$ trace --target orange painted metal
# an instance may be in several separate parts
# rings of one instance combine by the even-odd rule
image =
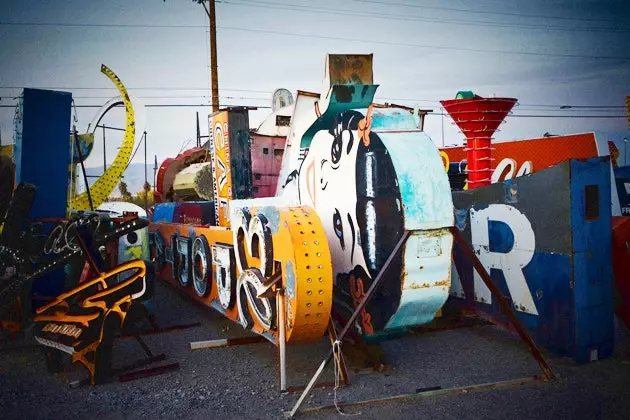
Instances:
[[[252,324],[247,326],[251,331],[261,335],[278,345],[279,329],[273,324],[269,329],[254,315],[257,307],[265,307],[265,298],[270,306],[273,299],[265,296],[266,284],[272,282],[277,275],[281,275],[279,287],[285,289],[286,305],[286,344],[318,342],[327,331],[332,304],[332,269],[330,252],[324,228],[316,213],[308,207],[277,207],[277,220],[270,221],[271,244],[262,245],[263,238],[256,234],[247,232],[241,226],[232,226],[231,230],[224,227],[206,227],[164,223],[151,224],[149,229],[161,235],[165,242],[174,237],[187,238],[205,238],[212,253],[216,246],[227,246],[233,250],[234,270],[230,275],[230,303],[227,308],[221,306],[216,274],[221,270],[214,254],[209,258],[212,265],[207,281],[210,285],[209,290],[204,296],[200,296],[191,282],[184,286],[175,276],[171,264],[167,262],[156,274],[160,278],[181,289],[193,299],[218,310],[226,317],[236,322],[242,321],[242,313],[251,318]],[[261,273],[264,277],[255,294],[248,295],[246,290],[237,287],[243,280],[244,273],[252,270]],[[255,207],[248,210],[252,217],[260,213]],[[263,250],[271,251],[263,262]],[[197,264],[193,261],[186,262],[194,268]],[[237,259],[241,267],[236,264]]]
[[[517,167],[513,169],[516,171],[529,161],[533,171],[535,171],[549,167],[571,158],[580,159],[598,156],[598,152],[594,133],[585,133],[572,135],[548,137],[498,142],[492,144],[494,149],[492,155],[496,167],[503,159],[512,159]],[[442,148],[443,159],[452,162],[466,161],[466,152],[464,146]],[[504,174],[498,178],[500,182],[504,179]]]
[[[229,212],[229,201],[233,198],[232,191],[231,161],[228,120],[228,111],[223,110],[211,116],[212,139],[211,143],[212,153],[211,151],[214,179],[214,196],[217,221],[219,226],[230,227]]]
[[[45,332],[51,328],[53,332],[64,331],[59,329],[72,326],[74,331],[79,330],[76,334],[71,336],[77,339],[71,346],[74,350],[72,354],[72,361],[81,363],[89,370],[92,385],[96,383],[96,364],[95,353],[101,344],[105,333],[105,322],[111,315],[118,316],[121,326],[133,301],[133,293],[124,293],[125,289],[131,290],[138,281],[146,283],[146,266],[143,260],[135,260],[120,265],[111,270],[99,273],[97,277],[84,283],[68,292],[61,294],[55,300],[36,310],[35,323],[40,324],[48,322],[41,330]],[[93,341],[82,347],[83,333],[85,329],[95,329],[99,332]],[[125,280],[114,285],[112,281],[119,274],[133,269],[133,274]],[[82,309],[79,313],[68,303],[73,300],[77,300]],[[82,298],[83,294],[88,297]]]

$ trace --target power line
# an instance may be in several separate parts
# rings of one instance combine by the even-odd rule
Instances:
[[[607,105],[595,105],[591,106],[589,105],[549,105],[523,104],[520,106],[533,107],[541,107],[560,108],[561,110],[582,109],[625,109],[625,106]]]
[[[607,119],[611,118],[615,119],[616,118],[625,119],[628,117],[625,115],[534,115],[514,114],[509,117],[532,118],[600,118]]]
[[[601,118],[605,119],[614,118],[627,118],[627,115],[558,115],[548,114],[544,115],[528,114],[512,114],[507,117],[526,118]],[[165,108],[178,107],[211,107],[211,104],[147,104],[146,107],[161,107]],[[261,109],[270,109],[270,106],[243,105],[241,104],[221,104],[220,107],[241,107]],[[100,108],[102,105],[76,105],[76,108]],[[438,112],[430,112],[427,114],[436,115],[448,116],[448,113]],[[15,108],[15,105],[0,105],[0,108]],[[123,107],[123,105],[116,105],[119,107]]]
[[[542,19],[546,19],[569,20],[591,22],[600,22],[617,23],[622,24],[626,22],[619,20],[596,18],[582,18],[559,16],[538,15],[509,12],[496,12],[454,8],[420,5],[415,4],[415,5],[403,3],[396,3],[387,1],[367,0],[352,0],[353,2],[366,3],[381,4],[389,6],[400,6],[414,8],[448,11],[476,14],[484,14],[508,16],[537,18]]]
[[[494,21],[464,20],[460,19],[429,17],[383,13],[374,13],[357,10],[326,8],[289,4],[285,3],[245,0],[239,0],[239,3],[224,1],[223,4],[239,6],[254,7],[269,9],[295,11],[310,13],[340,15],[359,17],[365,17],[379,19],[405,21],[415,21],[442,24],[454,24],[468,26],[495,27],[506,28],[519,28],[539,30],[545,30],[579,32],[600,32],[623,33],[630,32],[628,29],[620,28],[588,27],[578,27],[556,26],[536,24],[502,22]]]
[[[526,108],[529,110],[536,110],[538,109],[546,111],[567,112],[579,111],[586,112],[594,112],[604,110],[624,109],[627,107],[620,105],[581,105],[559,104],[536,104],[518,103],[519,109]],[[379,102],[402,101],[406,102],[429,103],[440,104],[440,100],[413,98],[381,97],[376,97],[375,101]],[[203,99],[210,97],[203,95],[173,95],[171,96],[140,96],[137,98],[146,99],[174,99],[197,98]],[[244,97],[224,96],[220,96],[225,99],[269,100],[268,98],[256,97]],[[72,96],[76,99],[110,99],[110,96]],[[55,88],[56,89],[65,89],[69,90],[80,89],[92,89],[88,87],[75,88],[73,87]],[[1,99],[18,100],[15,98],[0,97]],[[3,107],[12,107],[16,105],[3,105]],[[46,88],[38,87],[37,89],[54,89],[52,88]],[[198,90],[207,90],[207,88],[201,88]],[[234,105],[220,105],[223,106],[236,106]],[[249,91],[246,89],[241,89],[241,91]],[[257,106],[260,108],[266,108],[268,107]],[[157,90],[159,88],[149,88]],[[260,91],[251,91],[255,93]],[[89,105],[94,107],[98,105]],[[1,89],[7,87],[0,87]]]
[[[145,104],[144,106],[148,108],[156,107],[162,107],[166,108],[171,107],[212,107],[212,104]],[[271,106],[248,105],[234,104],[220,104],[219,107],[240,107],[262,109],[271,109]],[[98,108],[102,107],[102,105],[76,105],[76,108]],[[15,108],[17,105],[0,105],[0,108]],[[113,107],[124,107],[124,105],[120,104]]]
[[[137,96],[138,99],[178,99],[193,98],[206,99],[210,100],[211,96],[203,95],[183,95],[161,96]],[[234,100],[238,99],[251,100],[259,100],[270,101],[270,98],[252,97],[248,97],[226,96],[221,95],[222,99]],[[111,99],[113,96],[74,96],[73,94],[73,99]],[[16,100],[16,98],[0,98],[1,99],[7,99]]]
[[[506,117],[509,118],[570,118],[587,118],[614,119],[618,118],[621,119],[625,119],[628,117],[625,115],[552,115],[520,114],[511,114]],[[449,114],[445,113],[431,112],[427,114],[449,116]]]
[[[176,87],[133,87],[126,90],[161,90],[184,91],[194,91],[203,90],[207,91],[208,87],[202,88]],[[36,89],[67,90],[118,90],[114,87],[71,87],[49,86],[47,87],[36,87]],[[273,91],[229,88],[222,88],[221,91],[240,91],[244,92],[267,93],[273,93]],[[0,86],[0,89],[22,89],[27,88],[30,86]]]
[[[297,33],[276,31],[234,27],[225,27],[217,26],[217,29],[258,33],[295,37],[364,43],[394,46],[403,46],[416,48],[473,52],[495,54],[521,55],[566,58],[598,59],[607,60],[620,60],[625,61],[630,60],[630,57],[600,56],[591,55],[567,54],[516,51],[512,50],[493,50],[470,48],[443,46],[423,44],[407,43],[343,37],[303,34]],[[205,26],[195,25],[161,25],[109,24],[84,24],[66,23],[62,24],[50,23],[0,22],[0,24],[32,26],[61,26],[84,27],[145,27],[168,28],[188,28],[193,27],[202,28]]]
[[[219,27],[224,30],[230,30],[279,35],[321,39],[340,41],[345,41],[395,46],[405,46],[415,48],[419,48],[445,50],[475,52],[497,54],[540,56],[570,58],[583,58],[596,59],[619,60],[630,60],[630,57],[598,56],[593,56],[573,54],[561,54],[517,51],[509,50],[489,50],[470,48],[442,46],[422,44],[395,42],[354,38],[328,36],[322,35],[312,35],[268,30],[248,29],[232,27]]]

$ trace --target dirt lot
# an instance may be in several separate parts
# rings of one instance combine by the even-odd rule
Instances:
[[[235,347],[190,351],[190,341],[247,336],[241,327],[226,320],[213,311],[194,304],[167,286],[158,283],[153,305],[160,326],[201,322],[201,326],[144,337],[154,354],[165,353],[168,359],[158,364],[179,362],[180,370],[161,375],[122,383],[115,381],[95,387],[88,386],[72,389],[68,381],[84,373],[79,367],[67,373],[53,376],[47,372],[41,350],[30,338],[0,342],[0,419],[97,418],[101,419],[138,418],[270,419],[283,417],[283,412],[291,409],[300,394],[281,395],[278,390],[276,353],[273,346],[266,343]],[[627,331],[620,331],[618,350],[613,358],[581,366],[545,353],[560,380],[552,383],[536,382],[513,387],[376,403],[345,408],[345,412],[361,419],[396,419],[429,418],[452,419],[501,418],[536,419],[542,418],[601,419],[630,419],[630,363]],[[412,393],[427,386],[447,388],[527,377],[539,374],[538,366],[518,339],[491,326],[483,326],[446,331],[409,335],[381,344],[389,367],[380,373],[351,373],[351,385],[337,391],[339,401],[352,401]],[[288,348],[288,365],[289,385],[305,385],[331,346],[325,339],[318,345]],[[120,339],[114,346],[114,366],[126,365],[144,356],[134,339]],[[302,407],[306,408],[333,404],[332,389],[314,390]],[[300,414],[297,418],[342,418],[333,408]],[[328,367],[323,380],[333,380],[332,368]]]

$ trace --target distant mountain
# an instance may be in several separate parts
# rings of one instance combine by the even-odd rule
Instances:
[[[143,163],[132,163],[127,168],[123,176],[123,181],[127,182],[128,191],[131,193],[136,193],[142,191],[145,178],[144,165]],[[86,167],[86,174],[89,176],[101,176],[103,173],[103,166],[99,167]],[[148,165],[147,166],[147,179],[153,188],[153,167]],[[88,181],[91,186],[98,178],[89,177]],[[118,185],[111,195],[114,196],[119,196]],[[81,170],[79,165],[79,178],[82,178]]]

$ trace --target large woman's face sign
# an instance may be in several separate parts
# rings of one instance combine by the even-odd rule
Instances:
[[[342,113],[332,127],[320,130],[314,137],[300,172],[300,201],[315,208],[327,231],[333,262],[334,272],[350,272],[356,265],[365,265],[362,252],[356,212],[357,195],[356,184],[356,164],[358,145],[357,125],[362,116],[358,111],[349,113]]]

